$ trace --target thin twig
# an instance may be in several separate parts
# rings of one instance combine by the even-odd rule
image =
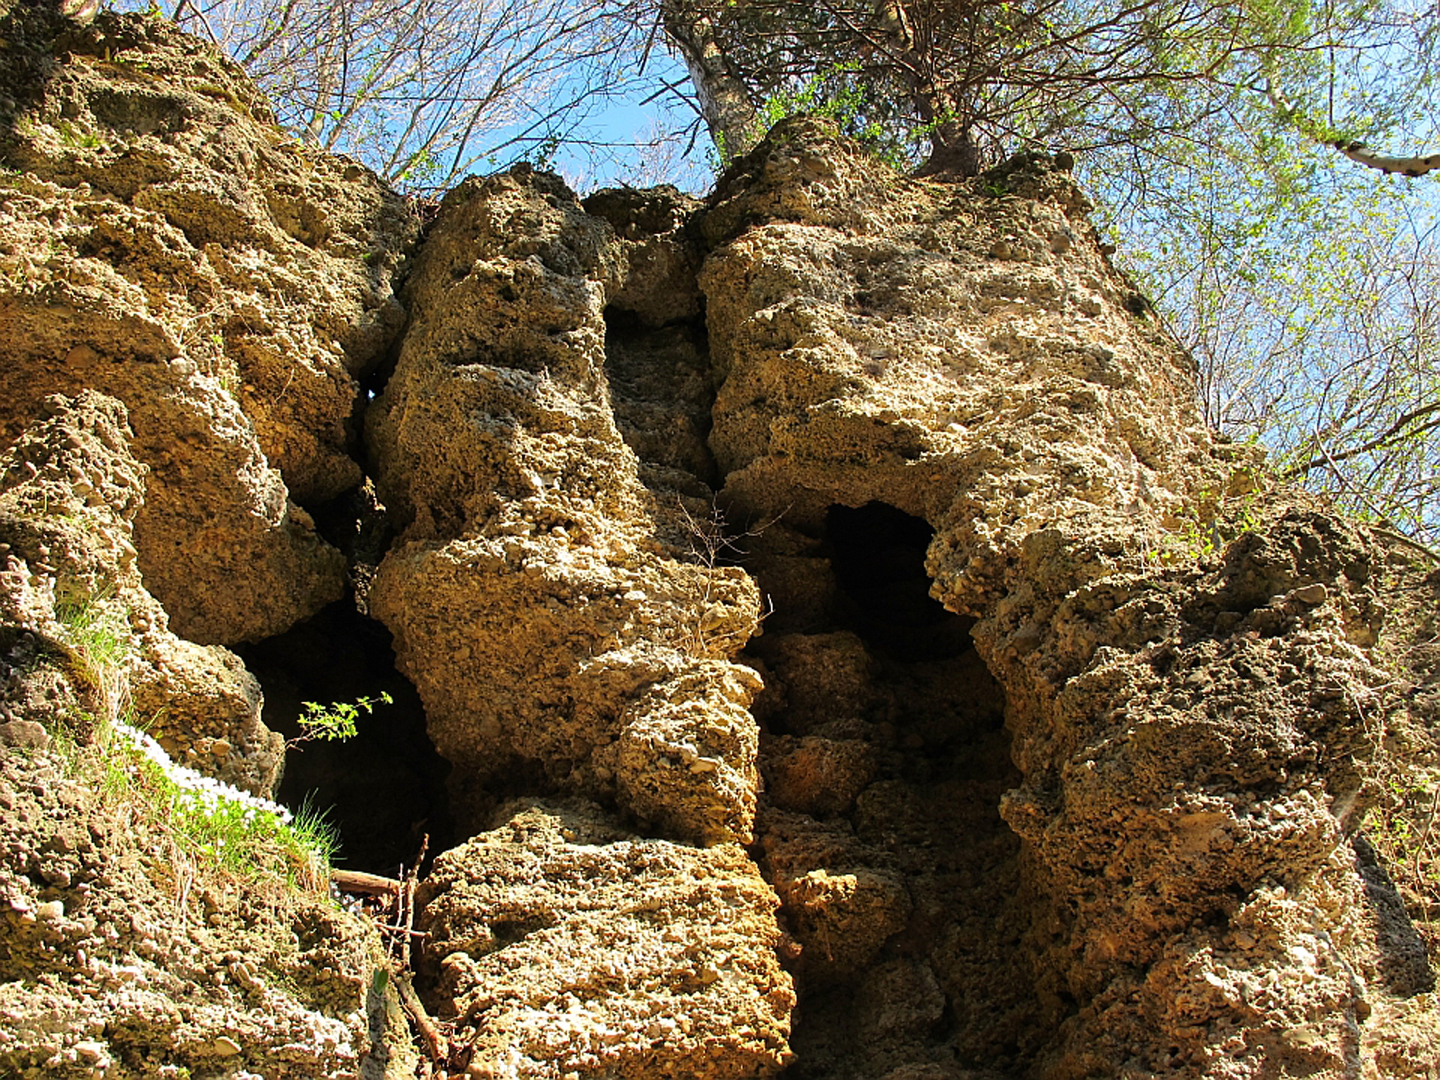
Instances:
[[[447,1040],[427,1013],[412,985],[409,972],[401,971],[395,981],[402,1004],[414,1023],[416,1028],[424,1039],[432,1061],[438,1065],[445,1065],[448,1059],[448,1047]]]

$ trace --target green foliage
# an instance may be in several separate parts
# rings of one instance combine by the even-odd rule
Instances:
[[[62,628],[66,642],[92,682],[99,682],[122,666],[130,651],[130,637],[126,613],[101,597],[59,603],[55,610],[55,618]]]
[[[348,739],[356,736],[358,718],[362,710],[369,715],[378,704],[392,705],[394,698],[387,692],[382,692],[376,697],[362,696],[352,703],[336,702],[325,704],[304,701],[298,721],[303,731],[302,736],[290,742],[291,746],[313,740],[327,741]]]
[[[1177,517],[1177,525],[1147,557],[1152,561],[1165,565],[1207,561],[1219,556],[1230,543],[1248,533],[1258,531],[1263,524],[1252,492],[1238,497],[1226,497],[1212,491],[1202,491],[1196,504],[1185,507]]]
[[[279,877],[288,883],[323,888],[337,843],[335,829],[307,803],[291,821],[283,808],[174,765],[154,741],[139,731],[128,716],[125,667],[131,649],[127,613],[108,598],[90,598],[58,605],[55,616],[62,630],[66,665],[93,693],[102,715],[82,714],[71,721],[90,745],[82,747],[68,725],[56,724],[51,732],[55,748],[73,771],[91,771],[98,790],[110,804],[127,806],[172,838],[183,851],[208,869],[251,878]],[[352,729],[356,706],[337,706],[320,712],[319,729],[342,732],[347,719]],[[368,709],[374,701],[362,698],[357,704]]]
[[[882,160],[899,170],[911,167],[910,149],[929,135],[924,124],[897,131],[890,130],[875,117],[874,90],[866,85],[857,62],[835,64],[809,78],[796,88],[781,88],[767,96],[757,115],[757,139],[767,133],[778,123],[792,116],[813,115],[831,120],[847,135],[855,139]]]

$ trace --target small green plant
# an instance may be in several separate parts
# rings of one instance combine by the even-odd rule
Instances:
[[[117,721],[125,710],[128,696],[128,683],[124,670],[131,646],[127,613],[103,596],[59,603],[55,610],[55,618],[61,629],[61,651],[68,670],[92,700],[90,707],[94,709],[102,726]],[[87,728],[95,724],[95,718],[85,714],[81,719],[88,720]]]
[[[327,886],[330,861],[338,845],[336,830],[308,800],[296,814],[275,803],[175,764],[152,737],[130,724],[121,721],[104,732],[102,789],[113,799],[123,799],[142,807],[151,824],[169,833],[179,849],[208,868],[247,878],[278,877],[290,885],[319,889]]]
[[[72,148],[95,149],[102,147],[101,139],[94,132],[77,130],[70,122],[61,120],[56,129],[59,133],[63,144]]]
[[[376,697],[363,696],[352,702],[336,702],[325,704],[314,702],[302,702],[302,712],[298,719],[303,733],[297,738],[288,741],[287,746],[291,747],[314,740],[328,741],[349,739],[356,735],[358,718],[362,710],[369,715],[378,704],[392,705],[394,698],[387,692],[382,692]]]
[[[1219,555],[1229,543],[1241,536],[1261,529],[1262,519],[1256,506],[1253,492],[1238,497],[1226,498],[1206,489],[1200,493],[1198,503],[1184,507],[1179,516],[1179,526],[1165,537],[1160,546],[1146,555],[1148,559],[1161,564],[1204,561]]]

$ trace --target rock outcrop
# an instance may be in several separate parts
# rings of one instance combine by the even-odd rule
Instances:
[[[157,17],[107,14],[83,29],[48,16],[46,7],[21,4],[3,15],[7,59],[0,77],[0,233],[0,322],[0,438],[14,439],[46,395],[94,388],[127,404],[139,456],[150,469],[146,499],[136,522],[136,545],[148,588],[169,608],[178,632],[195,642],[231,644],[277,633],[343,594],[345,560],[316,534],[306,511],[358,484],[362,474],[349,452],[351,418],[361,397],[358,382],[379,364],[404,315],[391,291],[391,277],[418,225],[405,203],[359,166],[309,151],[275,126],[268,106],[236,67]]]
[[[1403,546],[1267,480],[1259,453],[1219,441],[1199,422],[1190,361],[1097,241],[1083,193],[1045,154],[1025,155],[973,182],[906,179],[810,118],[783,122],[700,202],[668,189],[573,195],[557,177],[522,166],[450,191],[423,236],[406,204],[362,169],[288,141],[234,66],[150,16],[103,14],[87,27],[0,0],[0,320],[0,901],[0,1068],[20,1075],[371,1076],[432,1075],[940,1080],[1434,1076],[1440,1023],[1420,872],[1427,842],[1367,812],[1432,795],[1440,764],[1435,590]],[[175,758],[259,795],[273,791],[284,748],[233,645],[289,679],[278,698],[297,711],[325,635],[369,617],[389,628],[414,717],[449,764],[449,805],[386,808],[400,833],[374,849],[411,851],[442,816],[459,832],[396,911],[415,920],[415,976],[382,960],[376,928],[305,888],[248,886],[190,854],[170,868],[165,823],[105,795],[101,731],[127,709],[149,722]],[[348,554],[355,606],[305,624],[303,659],[274,636],[344,594]],[[363,781],[387,798],[373,755]]]
[[[132,455],[124,407],[115,400],[85,390],[73,401],[57,395],[40,402],[41,417],[0,458],[0,909],[0,1075],[22,1077],[217,1075],[399,1077],[414,1059],[394,995],[373,991],[370,979],[385,962],[373,924],[335,910],[324,890],[300,889],[284,876],[247,882],[215,867],[181,833],[170,798],[118,744],[113,724],[138,712],[177,758],[243,789],[268,794],[277,780],[284,745],[260,720],[260,689],[235,656],[219,646],[197,646],[168,632],[166,613],[142,586],[128,527],[144,500],[146,470]]]
[[[404,289],[411,314],[394,375],[371,409],[369,427],[383,501],[407,526],[375,577],[369,607],[395,634],[399,665],[421,691],[435,745],[455,766],[452,789],[460,822],[477,829],[512,780],[531,777],[547,789],[613,802],[671,836],[709,841],[751,839],[756,785],[757,730],[746,709],[760,683],[749,668],[728,662],[758,627],[760,598],[746,573],[691,552],[688,523],[710,512],[675,490],[642,485],[637,459],[616,428],[605,371],[607,297],[621,293],[630,272],[626,250],[606,221],[589,216],[558,179],[521,168],[483,181],[469,180],[447,195]]]
[[[283,741],[262,723],[260,687],[234,654],[220,646],[200,646],[169,631],[167,613],[143,586],[131,530],[145,500],[147,470],[133,455],[126,413],[120,402],[86,390],[75,401],[56,394],[38,404],[39,420],[0,456],[0,639],[9,654],[0,660],[6,673],[0,719],[11,725],[68,723],[89,735],[102,720],[129,714],[143,723],[176,759],[242,789],[264,796],[272,794],[283,763]]]
[[[502,825],[440,856],[421,892],[429,974],[437,980],[444,1014],[456,1016],[470,1074],[560,1078],[569,1075],[600,1075],[637,1080],[735,1078],[770,1074],[789,1057],[787,1041],[794,994],[776,955],[781,936],[774,920],[775,895],[740,847],[726,843],[702,849],[629,835],[591,804],[528,802],[501,810]]]

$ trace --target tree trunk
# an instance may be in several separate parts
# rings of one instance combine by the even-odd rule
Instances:
[[[665,31],[685,61],[695,87],[702,113],[716,144],[723,164],[727,164],[752,149],[762,135],[756,110],[743,81],[734,71],[716,40],[714,26],[703,4],[687,0],[663,0],[661,7]]]
[[[933,59],[927,46],[925,27],[921,26],[918,32],[904,4],[896,0],[879,0],[875,8],[875,24],[885,38],[886,50],[896,65],[920,120],[930,127],[931,154],[920,174],[951,173],[969,177],[979,174],[982,162],[979,149],[973,142],[969,125],[960,119],[954,101],[937,84],[933,74]]]

